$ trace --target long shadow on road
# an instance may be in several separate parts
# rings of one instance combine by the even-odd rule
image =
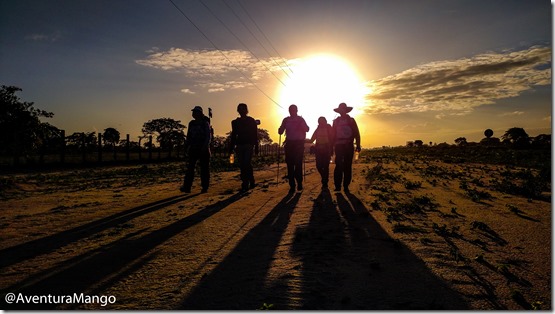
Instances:
[[[151,250],[170,238],[210,217],[224,208],[243,197],[243,194],[235,194],[228,198],[208,206],[193,214],[148,234],[135,238],[141,231],[136,232],[101,248],[84,254],[67,261],[61,265],[44,271],[33,276],[8,288],[1,292],[2,296],[9,292],[26,295],[72,295],[76,293],[87,293],[101,285],[106,285],[106,281],[111,281],[121,273],[130,267],[136,267],[137,261],[145,260],[145,255]],[[4,304],[5,309],[51,309],[56,308],[56,304],[23,305],[19,304],[8,305]]]
[[[208,275],[204,278],[184,300],[180,308],[186,310],[253,310],[260,307],[262,300],[272,293],[265,288],[265,280],[273,260],[274,253],[288,225],[290,216],[299,200],[300,194],[288,195],[279,202],[258,225],[251,229],[228,256]]]
[[[336,194],[336,205],[328,191],[323,191],[315,201],[308,226],[297,232],[302,241],[296,241],[293,250],[302,261],[303,281],[302,309],[311,310],[461,310],[468,309],[467,303],[444,282],[433,274],[420,259],[401,243],[391,238],[372,217],[362,202],[354,194]]]
[[[64,246],[102,231],[109,229],[126,222],[132,219],[155,211],[198,195],[179,195],[136,207],[132,208],[92,222],[45,237],[0,250],[0,269],[5,267],[18,263],[27,259],[33,258],[53,251]]]

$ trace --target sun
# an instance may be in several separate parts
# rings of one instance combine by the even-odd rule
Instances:
[[[292,71],[284,81],[284,85],[279,92],[279,101],[281,108],[279,114],[283,117],[288,116],[288,106],[295,103],[299,109],[299,115],[303,116],[311,130],[307,136],[310,136],[317,126],[317,121],[320,116],[324,116],[330,124],[338,114],[333,111],[343,101],[349,106],[354,108],[350,115],[354,117],[365,103],[365,97],[369,91],[357,73],[350,64],[341,58],[334,55],[321,54],[291,61],[290,67]]]

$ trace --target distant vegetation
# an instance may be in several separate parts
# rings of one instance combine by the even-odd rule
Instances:
[[[181,158],[183,154],[182,148],[186,142],[186,127],[181,121],[170,118],[160,118],[147,121],[143,125],[141,134],[136,142],[128,136],[122,136],[118,130],[112,127],[106,128],[103,133],[89,132],[75,132],[67,136],[64,131],[46,122],[42,122],[41,119],[54,117],[54,113],[35,108],[33,103],[22,101],[16,94],[22,88],[2,85],[0,89],[0,97],[2,104],[0,110],[0,164],[11,165],[34,163],[43,164],[47,155],[62,155],[58,158],[63,164],[66,152],[81,155],[83,161],[87,160],[87,155],[99,154],[97,160],[102,158],[104,150],[112,154],[111,160],[123,159],[117,156],[125,153],[128,161],[130,153],[138,154],[138,160],[142,160],[141,153],[145,149],[151,155],[155,147],[158,160],[162,153],[167,157]],[[469,142],[462,136],[454,139],[454,144],[442,143],[438,144],[426,143],[421,140],[408,141],[406,147],[388,148],[370,151],[368,156],[383,156],[407,153],[435,158],[448,162],[470,162],[507,164],[542,169],[550,169],[551,153],[551,134],[542,134],[531,138],[523,128],[515,127],[509,129],[499,138],[494,137],[491,128],[484,131],[484,137],[479,143]],[[225,163],[224,156],[229,145],[229,132],[225,136],[215,135],[212,144],[212,151],[222,159],[221,163]],[[261,144],[273,147],[278,145],[273,143],[267,130],[259,128],[259,136]],[[271,154],[276,150],[265,149],[262,153]]]

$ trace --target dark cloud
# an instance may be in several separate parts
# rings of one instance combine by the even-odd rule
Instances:
[[[483,54],[472,58],[428,63],[382,79],[370,82],[372,93],[367,96],[368,105],[364,110],[369,113],[390,113],[417,112],[439,110],[448,110],[464,112],[470,112],[474,107],[493,103],[499,99],[514,97],[535,86],[551,84],[551,49],[547,47],[536,47],[521,51]]]

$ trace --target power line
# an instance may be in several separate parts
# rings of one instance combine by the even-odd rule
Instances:
[[[256,27],[258,30],[270,45],[270,46],[274,51],[280,58],[287,67],[292,74],[293,72],[293,71],[285,60],[279,53],[275,47],[273,46],[271,42],[252,17],[246,9],[239,0],[236,0],[237,2],[246,14]]]
[[[176,5],[173,0],[169,0],[170,3],[192,24],[207,41],[211,43],[214,48],[246,79],[251,84],[270,100],[280,108],[285,109],[281,105],[268,95],[257,85],[237,67],[222,51],[191,19],[187,15],[187,14]]]
[[[285,83],[280,79],[267,67],[265,63],[256,56],[247,46],[219,17],[201,0],[198,0],[227,30],[230,33],[238,40],[240,44],[256,58],[268,71],[271,74],[285,87]]]
[[[277,67],[279,67],[286,76],[290,78],[289,74],[285,71],[281,65],[274,59],[276,58],[272,58],[272,55],[264,45],[250,29],[244,22],[241,18],[229,4],[229,3],[224,0],[221,1],[231,10],[231,11],[235,16],[247,30],[252,36],[260,45],[265,51]]]

